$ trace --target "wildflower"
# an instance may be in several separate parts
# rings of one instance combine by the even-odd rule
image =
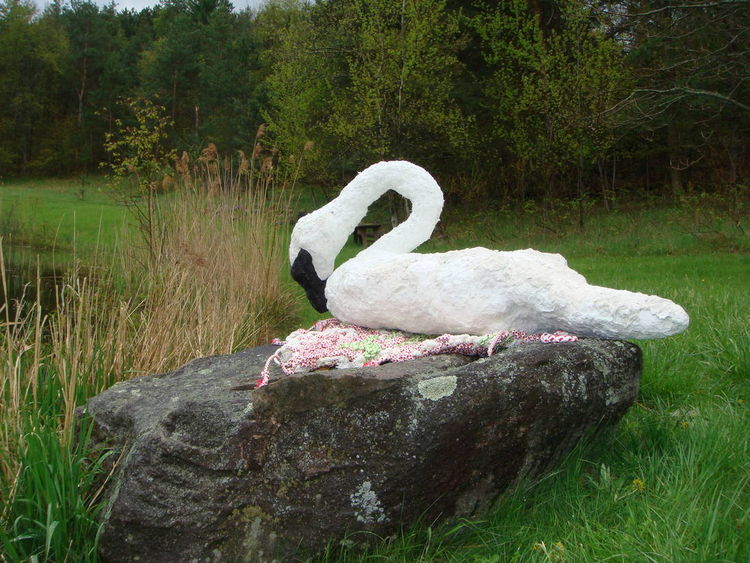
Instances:
[[[535,543],[532,547],[532,551],[541,551],[546,556],[547,560],[554,561],[561,561],[565,560],[566,553],[566,549],[563,543],[560,541],[555,542],[549,548],[543,541]]]
[[[632,487],[635,492],[643,492],[645,489],[645,483],[642,479],[638,478],[637,478],[632,481]]]

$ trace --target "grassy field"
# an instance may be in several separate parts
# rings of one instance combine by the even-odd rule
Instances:
[[[699,221],[690,208],[657,207],[610,214],[591,213],[584,231],[564,213],[489,211],[473,214],[450,211],[434,242],[425,245],[426,252],[480,245],[504,249],[531,247],[565,254],[570,264],[593,283],[662,295],[681,303],[691,315],[691,327],[683,334],[663,340],[643,342],[644,368],[640,398],[612,437],[584,443],[553,473],[536,482],[525,483],[501,499],[484,520],[432,527],[426,522],[364,555],[331,550],[326,561],[466,561],[477,562],[534,561],[750,561],[750,349],[750,255],[747,235],[730,220],[707,208]],[[220,344],[173,351],[165,335],[148,361],[105,355],[107,350],[143,348],[142,341],[126,340],[149,326],[167,328],[152,334],[173,335],[178,328],[187,340],[205,343],[206,327],[190,323],[197,310],[187,310],[166,322],[164,316],[139,317],[133,331],[105,329],[94,313],[111,303],[108,293],[84,302],[86,291],[80,291],[70,324],[65,326],[65,310],[55,318],[42,320],[32,307],[22,322],[6,318],[0,333],[3,378],[0,390],[0,467],[2,471],[0,545],[7,561],[24,560],[35,554],[40,560],[95,560],[97,496],[91,486],[96,467],[86,463],[86,452],[69,440],[71,409],[112,381],[112,364],[121,378],[155,368],[158,354],[169,355],[173,364],[192,354],[231,349],[251,341],[229,333]],[[61,187],[48,183],[2,186],[2,201],[14,194],[22,209],[42,209],[61,198],[65,215],[75,210],[75,226],[106,224],[114,230],[124,221],[121,209],[101,201],[88,207],[75,197],[75,182]],[[187,264],[170,291],[205,268],[201,261],[225,245],[230,253],[241,253],[247,232],[228,215],[225,222],[243,236],[209,235],[218,225],[210,220],[200,228],[174,230],[180,241],[191,240],[159,275],[164,281],[178,264]],[[281,285],[270,286],[267,296],[282,295],[259,339],[309,324],[316,318],[282,268],[285,238],[280,231],[267,240],[283,273]],[[121,334],[124,341],[99,340],[80,331],[86,326],[99,327],[97,334]],[[172,224],[183,225],[189,214],[208,215],[194,202]],[[72,241],[69,223],[58,222],[57,240]],[[103,240],[93,226],[77,239]],[[44,322],[54,328],[46,345],[39,329]],[[237,276],[249,266],[243,261],[225,276]],[[349,243],[341,258],[353,255],[359,249]],[[236,284],[222,288],[226,294],[241,290]],[[54,212],[49,208],[46,224],[55,225]],[[156,303],[163,292],[149,295],[147,303]],[[173,301],[164,303],[164,312],[176,309]],[[209,246],[198,246],[204,238],[214,241]],[[227,309],[224,297],[216,307]]]
[[[41,250],[53,247],[63,254],[72,251],[74,247],[85,254],[97,246],[112,247],[123,231],[128,229],[132,221],[125,207],[117,203],[109,194],[106,179],[102,177],[92,177],[88,179],[62,180],[47,179],[6,182],[0,184],[0,231],[4,236],[13,235],[16,244],[30,246]]]

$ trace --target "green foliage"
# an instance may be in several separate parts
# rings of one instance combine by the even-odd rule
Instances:
[[[134,214],[149,249],[151,259],[155,261],[161,251],[158,245],[158,214],[155,209],[157,193],[169,187],[171,165],[176,157],[175,151],[167,147],[168,130],[173,123],[171,119],[164,115],[165,109],[144,98],[133,98],[122,101],[132,113],[133,123],[127,124],[120,120],[115,120],[116,131],[106,134],[105,148],[111,157],[111,168],[114,180],[112,186],[115,192]],[[134,181],[135,190],[126,184],[128,180]]]
[[[271,44],[272,72],[268,79],[270,109],[266,114],[270,127],[284,149],[295,149],[309,139],[315,140],[317,161],[329,168],[349,171],[381,158],[407,158],[438,168],[447,155],[454,154],[468,141],[466,121],[453,97],[456,81],[461,68],[457,55],[460,42],[456,17],[448,12],[444,1],[404,2],[397,0],[380,0],[376,2],[353,2],[349,4],[323,3],[310,7],[300,4],[272,5],[261,14],[260,21],[269,26],[277,25],[283,29],[277,41]]]
[[[173,125],[173,120],[165,115],[165,107],[157,105],[145,98],[129,98],[121,102],[131,111],[133,122],[126,123],[119,119],[114,120],[115,131],[105,135],[105,148],[110,155],[113,162],[109,165],[116,181],[134,177],[138,188],[145,192],[153,192],[176,156],[175,151],[167,146],[168,129]]]
[[[234,148],[237,137],[244,136],[258,124],[259,108],[249,106],[247,101],[255,96],[256,86],[250,82],[255,45],[248,14],[233,14],[231,4],[223,0],[207,0],[200,2],[172,0],[154,15],[153,22],[156,39],[143,51],[138,70],[141,80],[142,91],[159,97],[168,109],[183,147],[197,147],[207,142],[219,143],[222,149]]]
[[[585,5],[577,0],[563,0],[556,3],[559,13],[555,24],[550,24],[531,11],[526,0],[510,0],[498,4],[495,10],[475,18],[475,24],[483,43],[486,61],[494,75],[486,81],[486,98],[490,104],[494,124],[491,135],[493,142],[504,144],[512,157],[519,182],[520,197],[524,198],[527,183],[542,189],[545,195],[553,195],[567,175],[568,185],[573,171],[585,164],[589,166],[609,150],[614,140],[611,120],[606,111],[615,104],[618,92],[627,83],[619,46],[605,36]]]
[[[236,11],[227,0],[170,0],[137,12],[80,0],[52,3],[40,13],[29,0],[0,0],[0,176],[84,173],[108,158],[105,136],[129,116],[116,102],[121,97],[159,99],[174,123],[170,142],[176,150],[194,154],[211,141],[221,152],[254,151],[255,130],[263,120],[270,126],[262,144],[280,149],[274,161],[281,165],[307,145],[307,182],[333,186],[379,158],[407,158],[424,165],[437,175],[450,199],[470,201],[525,199],[562,195],[577,201],[579,222],[585,221],[587,201],[599,197],[609,209],[616,207],[619,194],[670,194],[677,199],[693,192],[717,193],[730,198],[750,175],[750,67],[747,63],[750,18],[746,0],[712,0],[702,3],[560,0],[487,2],[483,0],[372,0],[330,1],[274,0],[253,11]]]
[[[101,8],[87,0],[52,4],[39,15],[33,4],[24,1],[6,0],[0,3],[0,93],[9,102],[0,107],[0,176],[20,174],[60,174],[90,169],[108,157],[104,149],[105,133],[112,132],[115,120],[127,117],[116,105],[120,97],[160,98],[169,109],[177,135],[172,139],[182,148],[201,146],[207,141],[219,142],[226,149],[239,148],[239,143],[250,138],[261,117],[258,99],[262,87],[256,79],[258,60],[250,12],[236,13],[227,1],[188,2],[180,0],[140,12],[116,10],[114,4]]]
[[[283,153],[297,154],[305,145],[311,149],[306,170],[309,177],[320,181],[330,173],[326,162],[331,156],[320,150],[324,146],[331,148],[330,136],[324,127],[333,88],[331,77],[338,72],[331,57],[322,57],[315,47],[321,39],[321,31],[315,28],[311,19],[310,8],[301,2],[291,1],[281,4],[272,3],[257,17],[258,31],[265,54],[264,64],[271,70],[265,82],[270,103],[263,113],[270,132]],[[331,37],[341,40],[335,33]]]
[[[340,25],[350,33],[350,49],[346,59],[348,82],[336,92],[329,121],[330,127],[341,143],[354,148],[357,162],[370,162],[377,159],[408,158],[435,165],[448,151],[466,142],[467,137],[460,110],[452,98],[459,63],[457,57],[458,26],[455,18],[448,13],[443,0],[423,2],[403,2],[399,0],[372,1],[353,1],[350,11],[342,17]]]
[[[65,75],[66,91],[61,101],[66,111],[65,120],[55,130],[66,132],[72,140],[71,145],[63,153],[65,160],[48,170],[70,170],[75,166],[88,170],[94,169],[102,155],[102,144],[105,122],[98,113],[104,106],[113,104],[121,82],[113,71],[124,72],[123,66],[118,65],[124,43],[118,33],[114,6],[101,9],[89,0],[72,0],[69,4],[61,5],[61,10],[50,9],[43,15],[47,20],[58,22],[64,31],[69,43],[69,48],[65,62]]]
[[[47,172],[65,159],[57,147],[49,143],[50,135],[57,133],[57,141],[64,140],[68,132],[55,130],[56,120],[48,117],[56,114],[57,98],[64,87],[65,63],[69,48],[68,38],[59,23],[52,19],[36,20],[34,3],[16,0],[0,3],[0,98],[4,101],[0,106],[0,175],[6,175],[7,171],[17,169],[27,173]]]
[[[73,445],[61,443],[56,424],[44,423],[39,420],[39,415],[28,415],[30,427],[24,437],[25,448],[20,463],[22,468],[15,484],[11,504],[5,507],[2,517],[13,516],[0,527],[0,546],[8,561],[39,560],[46,561],[97,561],[96,545],[100,524],[96,518],[101,508],[96,497],[97,487],[101,485],[102,467],[109,456],[87,451],[92,427],[89,420],[80,423],[78,441]],[[3,491],[3,498],[12,496]]]

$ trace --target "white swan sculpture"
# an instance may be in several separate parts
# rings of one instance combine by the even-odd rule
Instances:
[[[655,296],[589,285],[584,277],[568,267],[563,256],[533,250],[499,251],[480,248],[429,254],[411,253],[417,246],[429,239],[442,211],[443,197],[439,186],[426,170],[407,161],[375,163],[355,177],[334,200],[316,211],[300,218],[293,230],[290,247],[293,278],[303,286],[312,305],[321,313],[327,309],[341,321],[371,328],[388,328],[426,334],[489,334],[503,330],[521,330],[532,332],[563,330],[576,334],[607,338],[647,339],[664,337],[681,332],[688,326],[689,318],[683,308],[669,300]],[[334,261],[350,234],[366,213],[368,206],[390,189],[411,200],[412,212],[408,219],[334,271]]]

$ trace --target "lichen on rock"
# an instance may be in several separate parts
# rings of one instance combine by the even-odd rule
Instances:
[[[441,376],[423,380],[418,382],[417,386],[419,394],[422,398],[433,401],[437,401],[442,398],[449,396],[455,391],[457,383],[457,377],[452,375]]]
[[[380,523],[387,520],[381,504],[372,488],[371,481],[364,481],[356,491],[350,495],[352,508],[356,509],[354,513],[357,521],[366,524]]]

